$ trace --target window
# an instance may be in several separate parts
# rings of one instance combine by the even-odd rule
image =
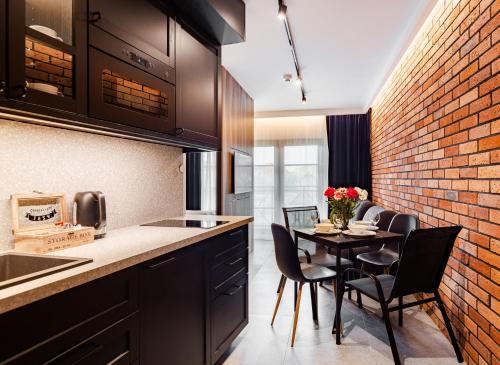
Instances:
[[[269,239],[270,224],[274,222],[275,202],[275,148],[270,145],[265,147],[256,147],[254,150],[254,233],[256,239]]]
[[[275,222],[284,223],[282,207],[317,205],[326,214],[322,194],[326,186],[327,167],[322,163],[325,159],[323,155],[324,150],[320,144],[314,144],[304,143],[295,145],[291,144],[276,142],[274,146],[267,146],[255,147],[254,154],[254,174],[255,178],[254,199],[254,216],[255,238],[268,240],[272,239],[270,228],[271,223]]]

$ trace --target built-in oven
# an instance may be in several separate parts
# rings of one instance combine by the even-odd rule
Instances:
[[[146,0],[89,0],[89,114],[95,118],[109,120],[119,123],[164,133],[175,134],[175,78],[173,45],[175,38],[175,24],[165,12]]]

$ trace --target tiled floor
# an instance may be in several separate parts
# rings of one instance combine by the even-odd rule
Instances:
[[[342,313],[345,329],[342,345],[337,346],[331,331],[333,322],[334,298],[330,291],[319,288],[319,325],[315,325],[312,319],[309,290],[305,288],[303,292],[296,338],[294,349],[290,347],[293,309],[293,284],[288,283],[274,326],[270,326],[271,319],[276,297],[276,290],[280,275],[276,266],[272,242],[268,241],[255,242],[255,249],[250,260],[250,291],[249,324],[235,341],[225,357],[224,365],[253,365],[306,364],[310,365],[335,364],[393,364],[384,324],[380,318],[380,312],[375,302],[363,296],[363,301],[369,312],[361,310],[345,296]],[[397,313],[391,314],[399,352],[404,364],[435,364],[444,365],[457,363],[452,346],[425,313],[415,307],[404,311],[404,328],[397,327]]]

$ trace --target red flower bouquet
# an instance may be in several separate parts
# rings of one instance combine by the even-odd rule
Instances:
[[[348,228],[349,221],[354,215],[354,210],[359,200],[366,200],[368,196],[367,191],[357,187],[350,187],[346,188],[342,187],[336,188],[329,187],[325,190],[324,194],[330,207],[330,214],[329,218],[331,223],[344,230]]]

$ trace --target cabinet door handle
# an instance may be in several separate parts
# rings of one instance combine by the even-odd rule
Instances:
[[[88,342],[80,343],[68,351],[54,358],[48,362],[50,364],[54,362],[57,363],[61,362],[62,363],[74,363],[79,362],[94,353],[102,350],[104,346],[100,344],[98,344],[93,341]]]
[[[230,233],[229,234],[230,237],[233,237],[243,232],[241,231],[243,230],[240,230]]]
[[[240,257],[235,260],[229,263],[226,264],[229,266],[233,266],[239,262],[240,262],[244,259],[241,257]]]
[[[166,259],[157,263],[150,265],[147,266],[147,269],[156,269],[160,267],[164,266],[174,261],[175,261],[176,257],[170,257]]]
[[[5,91],[5,87],[6,85],[5,81],[0,81],[0,93],[6,92]]]
[[[91,23],[95,23],[102,19],[102,16],[100,12],[98,11],[94,11],[89,14],[89,22]]]
[[[234,288],[233,290],[229,290],[225,292],[224,291],[224,295],[228,296],[232,296],[234,295],[241,290],[244,286],[245,285],[240,285],[236,287],[232,287]]]

